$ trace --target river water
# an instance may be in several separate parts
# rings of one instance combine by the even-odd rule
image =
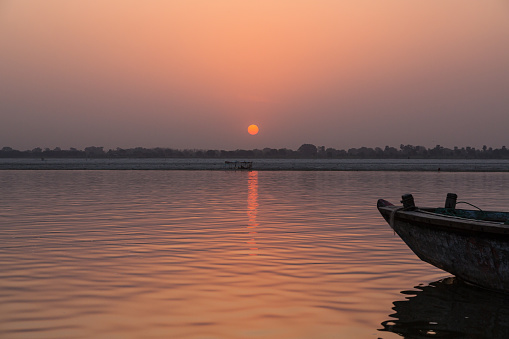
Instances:
[[[375,208],[378,197],[398,204],[402,193],[413,193],[417,206],[443,206],[447,192],[457,193],[460,201],[468,201],[483,209],[509,210],[509,173],[465,172],[250,171],[79,171],[18,171],[0,170],[0,338],[402,338],[442,337],[505,338],[509,332],[509,297],[477,289],[454,281],[449,274],[420,261],[393,232]]]

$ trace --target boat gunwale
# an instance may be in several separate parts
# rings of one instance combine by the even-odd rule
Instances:
[[[451,230],[489,234],[505,235],[509,235],[509,225],[499,221],[491,221],[471,219],[458,216],[446,215],[432,212],[435,208],[417,208],[413,210],[395,210],[401,207],[394,206],[378,206],[378,210],[383,214],[387,221],[389,220],[391,213],[395,213],[394,219],[408,222],[414,224],[418,224],[421,226],[431,228],[438,228]]]

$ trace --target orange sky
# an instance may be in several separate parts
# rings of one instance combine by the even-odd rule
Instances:
[[[263,0],[259,1],[207,0],[160,1],[96,0],[8,0],[0,3],[0,147],[8,146],[19,149],[42,147],[81,148],[92,145],[107,147],[156,147],[222,149],[285,147],[295,149],[305,142],[339,148],[409,144],[428,146],[506,146],[509,121],[509,4],[505,1],[409,1]],[[260,133],[254,137],[247,134],[247,126],[254,123],[260,127]]]

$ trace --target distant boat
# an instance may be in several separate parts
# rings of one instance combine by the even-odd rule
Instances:
[[[225,165],[227,169],[238,170],[252,170],[252,167],[253,163],[248,161],[225,161]]]
[[[399,236],[420,259],[454,275],[464,281],[486,288],[509,293],[509,212],[499,212],[476,210],[456,209],[456,194],[449,193],[446,200],[446,208],[417,208],[411,194],[403,195],[402,206],[396,206],[385,200],[379,198],[377,205],[379,212]]]

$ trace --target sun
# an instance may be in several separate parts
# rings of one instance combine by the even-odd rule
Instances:
[[[259,127],[257,125],[253,124],[248,127],[248,133],[252,135],[256,135],[259,131]]]

